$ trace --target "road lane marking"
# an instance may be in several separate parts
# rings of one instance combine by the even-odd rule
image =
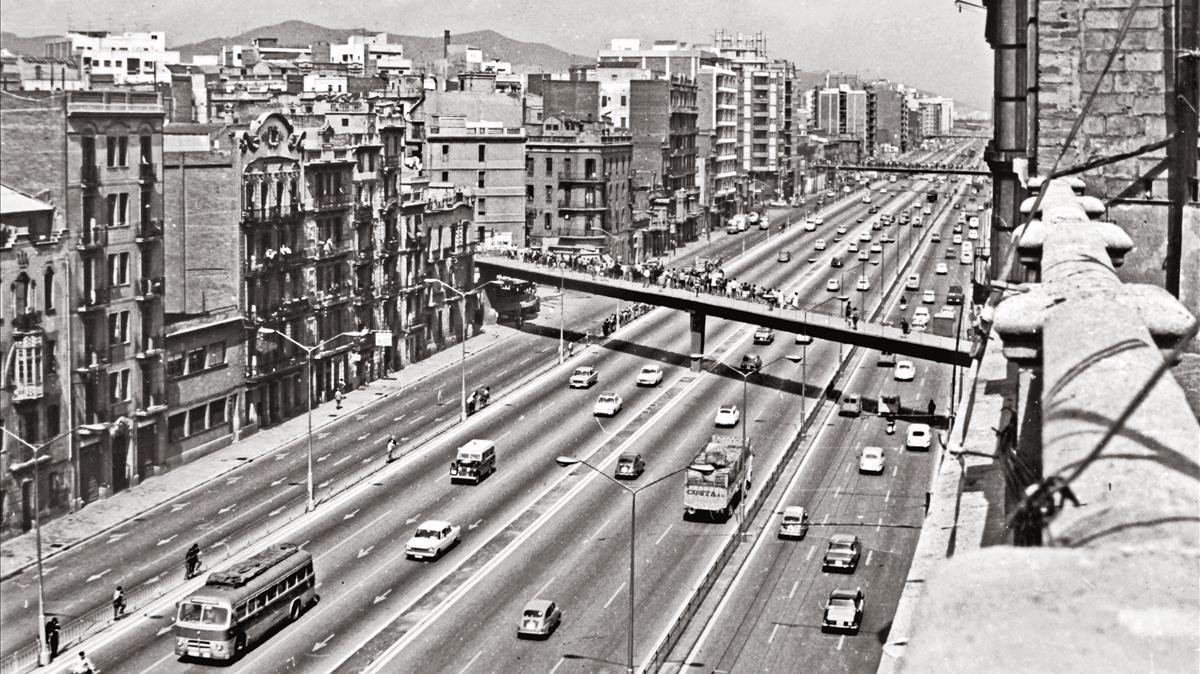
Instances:
[[[187,507],[189,504],[187,501],[182,503],[176,503],[172,505],[170,513],[174,513],[177,512]]]
[[[556,576],[553,576],[535,592],[534,597],[540,597],[543,593],[553,582],[556,578]]]
[[[238,504],[235,503],[218,510],[218,515],[222,515],[232,510],[236,509]]]
[[[156,548],[163,545],[168,544],[176,538],[178,537],[178,534],[174,534],[167,538],[163,539],[159,539],[156,544]]]
[[[318,463],[327,460],[331,455],[331,453],[327,453],[321,456],[316,460]]]
[[[607,609],[612,603],[622,592],[625,586],[625,582],[622,582],[620,586],[616,590],[603,607]]]
[[[662,540],[666,537],[669,531],[673,528],[673,524],[670,524],[663,532],[656,541],[656,545],[660,544]]]
[[[550,671],[549,674],[553,674],[566,660],[565,656],[560,658],[560,659]]]
[[[335,551],[343,545],[351,540],[360,533],[372,526],[393,512],[389,509],[348,536],[344,537],[341,541],[331,548],[320,554],[316,559],[318,561],[322,559]],[[303,548],[309,541],[307,541],[299,547]]]
[[[394,423],[395,422],[399,422],[406,416],[403,414],[400,415],[393,418]]]
[[[897,474],[898,470],[898,466],[894,466],[892,472],[894,478]]]
[[[881,527],[883,522],[882,517],[880,517],[877,522],[877,524],[875,528],[876,531],[879,531]]]
[[[839,639],[837,647],[837,650],[841,651],[844,645],[846,636],[843,634]]]
[[[822,521],[822,524],[828,524],[830,517],[830,513],[826,513]]]
[[[793,584],[789,593],[788,598],[789,600],[793,599],[797,590],[799,585],[799,581],[797,579]],[[810,550],[810,557],[811,555],[811,548]]]
[[[865,561],[864,566],[868,566],[870,565],[871,557],[872,559],[873,550],[869,550]]]
[[[846,463],[843,471],[844,473],[848,473],[849,472],[850,464],[848,463]]]
[[[364,433],[356,438],[356,441],[360,442],[368,437],[369,435],[368,433]]]
[[[768,645],[772,643],[780,626],[777,622],[773,628],[769,637],[767,641]]]
[[[811,560],[815,552],[816,548],[816,546],[815,545],[810,547],[809,551],[806,557],[806,561]]]
[[[471,659],[463,668],[459,670],[459,674],[464,674],[469,671],[471,667],[477,659],[481,657],[483,653],[482,649],[473,657]]]
[[[332,464],[333,466],[337,466],[353,458],[351,455],[346,455]]]
[[[311,652],[315,652],[323,648],[332,640],[336,633],[332,633],[323,640],[315,643],[314,644]]]
[[[885,503],[889,502],[890,501],[890,497],[893,491],[889,489],[886,493],[885,496]]]
[[[343,520],[347,520],[352,519],[360,512],[360,509],[356,509],[353,511],[348,513],[343,516]]]

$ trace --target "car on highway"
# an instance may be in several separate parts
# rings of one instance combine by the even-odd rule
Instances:
[[[801,506],[786,506],[783,511],[777,535],[779,539],[793,538],[802,539],[806,536],[810,525],[808,512]]]
[[[813,219],[814,223],[819,226],[820,225],[824,224],[824,220],[823,217],[818,215],[819,216],[814,216]]]
[[[863,231],[865,232],[860,233],[859,238],[860,242],[866,243],[871,241],[871,236],[869,232]]]
[[[907,449],[918,450],[928,450],[931,448],[932,440],[931,428],[928,424],[921,423],[911,425],[907,431],[906,444]]]
[[[747,221],[751,224],[757,224],[759,220],[759,212],[751,211],[747,216]]]
[[[830,263],[831,267],[839,268],[843,266],[843,260],[842,256],[836,255],[831,258]]]
[[[870,290],[870,282],[868,278],[863,276],[857,280],[856,285],[856,290],[862,292],[866,292]]]
[[[737,406],[736,405],[724,406],[719,408],[714,422],[717,427],[734,427],[740,422],[740,412]]]
[[[933,318],[939,319],[954,320],[957,315],[955,310],[949,306],[944,306],[937,311]]]
[[[775,338],[775,332],[771,327],[760,326],[756,328],[753,337],[753,343],[757,345],[762,344],[772,344]]]
[[[663,376],[663,370],[658,365],[648,365],[642,367],[636,379],[636,386],[656,386],[661,383]]]
[[[934,232],[931,236],[931,241],[934,243],[939,243],[941,242],[941,238],[940,234]]]
[[[438,559],[450,549],[461,541],[461,527],[442,520],[428,520],[419,525],[415,533],[406,544],[405,551],[406,557],[410,559]]]
[[[884,471],[884,454],[882,448],[874,446],[869,446],[863,448],[859,458],[859,473],[882,474]]]
[[[849,416],[856,417],[860,415],[862,411],[861,397],[855,393],[850,393],[843,396],[839,405],[839,416]]]
[[[621,397],[613,392],[605,392],[600,395],[594,405],[593,412],[594,416],[605,416],[612,417],[619,413],[623,406],[623,401]]]
[[[739,369],[745,372],[751,372],[759,370],[762,366],[761,356],[757,354],[751,353],[749,354],[744,354],[741,361]]]
[[[886,367],[895,365],[897,361],[896,354],[891,352],[880,351],[877,360],[877,366],[882,366]]]
[[[822,563],[822,569],[828,571],[844,571],[852,573],[856,569],[861,550],[861,545],[858,536],[850,534],[834,534],[830,539]]]
[[[863,223],[864,222],[864,218],[863,217],[860,217],[856,218],[856,223],[859,224]]]
[[[889,234],[885,234],[881,236],[881,242],[886,243],[896,243],[896,238]]]
[[[865,249],[858,251],[857,258],[860,261],[866,261],[870,259],[870,253]]]
[[[952,233],[955,234],[961,234],[963,227],[964,226],[960,223],[953,225]]]
[[[813,338],[806,334],[801,333],[795,335],[794,343],[800,345],[807,345],[812,344]]]
[[[962,304],[964,300],[964,291],[962,286],[958,284],[952,284],[948,291],[946,300],[947,304],[956,305]]]
[[[848,252],[854,253],[858,252],[858,246],[856,241],[850,241],[847,248]]]
[[[958,253],[952,247],[948,247],[945,251],[944,256],[945,259],[954,259],[958,257]]]
[[[900,381],[912,381],[915,376],[915,366],[913,362],[909,360],[901,360],[896,363],[893,375],[895,380]]]
[[[961,234],[954,234],[952,238],[952,244],[959,245],[963,243],[963,238]]]
[[[822,251],[826,250],[827,245],[824,239],[817,239],[814,244],[814,249],[817,251]]]
[[[878,242],[873,242],[870,247],[870,253],[882,253],[882,245]]]
[[[925,215],[931,215],[932,213],[932,207],[928,206],[925,206],[922,212]]]
[[[598,373],[593,367],[587,366],[581,366],[576,368],[569,379],[569,388],[588,388],[597,383],[598,383]]]
[[[836,234],[843,235],[847,234],[847,228],[843,225],[839,225],[836,230]]]
[[[618,479],[635,479],[641,475],[645,469],[645,463],[642,457],[639,453],[631,452],[626,452],[619,456],[614,475]]]
[[[916,290],[920,288],[920,275],[917,273],[911,273],[906,277],[905,288],[909,290]]]
[[[935,291],[931,289],[927,289],[922,292],[922,302],[928,304],[936,302],[936,295]]]
[[[970,241],[975,241],[979,239],[978,230],[970,229],[967,233],[967,239]]]
[[[558,628],[562,620],[562,612],[553,600],[535,599],[528,602],[523,608],[517,630],[517,638],[547,638]]]
[[[877,231],[881,230],[883,226],[881,222],[877,220],[872,222],[871,229]]]
[[[911,323],[912,327],[922,327],[928,325],[930,318],[930,313],[926,307],[920,306],[915,309]]]
[[[832,292],[836,292],[840,290],[840,280],[837,278],[832,278],[827,281],[826,290]]]
[[[802,227],[803,231],[815,231],[816,227],[816,221],[812,218],[807,218],[804,222]]]
[[[830,592],[829,598],[824,607],[824,615],[822,621],[822,631],[840,631],[857,632],[860,627],[865,606],[865,598],[861,587],[853,590],[843,589],[836,589]]]
[[[768,205],[775,208],[786,208],[789,206],[788,202],[782,199],[775,199],[768,202]]]
[[[943,262],[938,262],[935,267],[935,274],[940,275],[944,275],[948,273],[948,266]]]
[[[777,261],[783,263],[789,262],[791,258],[790,250],[785,249],[779,251],[777,257]]]

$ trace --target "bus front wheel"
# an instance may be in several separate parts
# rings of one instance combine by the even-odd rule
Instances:
[[[291,605],[289,616],[290,620],[294,622],[298,620],[302,613],[302,606],[300,600],[294,600]]]

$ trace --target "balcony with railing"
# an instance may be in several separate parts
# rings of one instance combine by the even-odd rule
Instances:
[[[316,295],[315,302],[316,308],[322,309],[344,304],[351,300],[352,294],[350,287],[334,287],[327,291],[318,291]]]
[[[162,345],[161,340],[156,340],[152,337],[146,337],[140,341],[139,349],[135,354],[135,358],[146,364],[156,359],[161,357],[164,352]]]
[[[157,179],[157,167],[156,163],[143,161],[139,165],[139,181],[144,185],[148,185],[154,183]]]
[[[370,264],[375,259],[375,249],[373,243],[369,243],[359,248],[354,252],[352,263],[353,265],[358,266]]]
[[[360,287],[357,287],[353,290],[351,299],[353,304],[357,307],[369,305],[374,302],[376,294],[374,284],[368,284]]]
[[[361,224],[366,223],[370,223],[373,219],[373,207],[369,204],[355,203],[353,217],[354,221]]]
[[[76,366],[75,371],[80,374],[85,375],[97,375],[106,370],[109,364],[109,357],[107,354],[107,349],[100,349],[94,344],[86,344],[82,361]]]
[[[248,208],[242,211],[242,226],[247,226],[259,224],[271,224],[295,219],[303,214],[304,210],[303,205],[298,203],[273,206]]]
[[[89,288],[85,288],[79,299],[76,309],[78,313],[86,313],[101,310],[108,305],[110,297],[110,291],[109,287],[94,286]]]
[[[559,183],[565,183],[601,184],[606,180],[606,175],[597,171],[582,171],[580,172],[559,172],[557,176]]]
[[[42,331],[42,312],[26,308],[25,311],[17,313],[13,319],[13,324],[14,336],[37,333]]]
[[[77,251],[85,252],[90,252],[98,250],[108,245],[108,229],[102,226],[95,226],[93,227],[84,227],[81,232],[76,244]]]
[[[166,396],[160,391],[156,391],[145,395],[140,403],[134,410],[134,415],[139,418],[147,418],[167,411]]]
[[[354,248],[352,242],[345,240],[334,241],[330,240],[326,240],[326,242],[316,245],[310,257],[316,260],[327,260],[342,257],[354,252]]]
[[[159,276],[157,277],[147,277],[138,279],[136,285],[136,291],[135,300],[139,302],[145,302],[161,298],[163,294],[164,290],[165,281],[164,277]]]
[[[163,236],[163,224],[161,219],[156,218],[152,218],[141,221],[138,225],[135,234],[135,242],[139,244],[146,244],[155,242],[161,240]]]
[[[100,183],[100,166],[97,164],[82,164],[80,167],[80,183],[83,189],[94,189],[98,187]]]
[[[297,371],[304,367],[307,361],[303,354],[295,354],[290,356],[285,356],[269,362],[260,362],[245,368],[245,379],[251,383],[257,383],[267,379]]]
[[[602,212],[606,210],[606,204],[601,201],[595,200],[584,200],[580,201],[560,200],[558,203],[558,211],[565,211],[596,212]]]
[[[344,208],[348,207],[354,204],[353,198],[349,195],[328,194],[315,197],[312,200],[313,207],[318,210],[330,210]]]

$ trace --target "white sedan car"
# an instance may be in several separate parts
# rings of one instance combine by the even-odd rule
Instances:
[[[871,244],[870,249],[870,253],[882,253],[882,245],[877,242]]]
[[[461,527],[445,521],[435,520],[430,520],[421,524],[413,536],[406,545],[406,557],[413,559],[438,559],[461,540]]]
[[[827,291],[836,292],[840,290],[840,281],[836,278],[832,278],[827,281],[826,288]]]
[[[654,365],[647,365],[642,368],[637,377],[636,382],[637,386],[656,386],[661,383],[663,376],[663,372],[660,366]]]
[[[898,381],[912,381],[915,376],[915,367],[912,361],[906,360],[901,360],[895,365],[894,372],[894,379]]]
[[[923,291],[922,296],[922,302],[928,304],[933,304],[936,300],[936,295],[934,290],[931,289]]]
[[[869,232],[863,231],[865,232],[860,233],[859,238],[860,241],[865,243],[871,241],[871,236]]]
[[[858,246],[856,241],[849,242],[847,250],[850,252],[858,252]]]
[[[939,262],[935,267],[935,273],[939,275],[944,275],[948,273],[948,268],[945,262]]]
[[[859,473],[883,474],[884,470],[884,456],[883,449],[879,447],[870,446],[863,448],[860,456],[859,467]]]
[[[912,327],[922,327],[927,326],[930,320],[930,313],[926,307],[921,306],[915,309],[912,322]]]
[[[821,251],[826,250],[826,243],[824,239],[816,239],[814,246],[815,251]]]
[[[813,338],[806,334],[801,333],[795,335],[794,343],[800,345],[807,345],[812,344]]]
[[[843,225],[839,225],[836,230],[836,233],[840,235],[845,235],[847,232],[847,228]]]
[[[612,392],[605,392],[599,396],[594,406],[594,415],[612,417],[619,413],[623,405],[623,401],[620,396]]]
[[[859,278],[856,284],[856,291],[866,292],[870,290],[870,283],[868,278],[864,276]]]
[[[906,443],[907,449],[921,449],[928,450],[931,448],[932,440],[931,429],[928,424],[914,424],[908,428]]]
[[[739,409],[735,405],[720,407],[715,418],[715,425],[718,427],[734,427],[740,422],[740,414]]]
[[[587,388],[598,383],[598,373],[593,367],[587,366],[582,366],[575,369],[569,380],[569,388]]]

